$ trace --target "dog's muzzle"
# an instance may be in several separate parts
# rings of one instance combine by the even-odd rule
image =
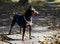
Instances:
[[[36,11],[37,10],[32,7],[31,10],[35,11],[34,12],[34,13],[39,14],[39,13],[40,12]]]
[[[37,11],[33,11],[37,14],[39,14],[39,12]]]

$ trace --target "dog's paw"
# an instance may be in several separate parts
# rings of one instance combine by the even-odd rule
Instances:
[[[11,35],[11,33],[8,33],[8,35]]]
[[[24,41],[24,39],[21,40]]]
[[[30,39],[32,39],[31,37]]]

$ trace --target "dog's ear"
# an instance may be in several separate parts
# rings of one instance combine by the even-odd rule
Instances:
[[[31,10],[33,6],[31,4],[28,9],[30,9]]]

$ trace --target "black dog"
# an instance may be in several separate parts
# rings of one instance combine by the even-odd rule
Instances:
[[[22,40],[24,40],[24,37],[26,25],[27,23],[29,27],[29,37],[31,40],[31,27],[30,23],[31,21],[31,17],[37,15],[38,13],[31,5],[27,10],[24,15],[19,14],[15,14],[15,17],[14,15],[13,19],[9,33],[10,34],[11,34],[12,28],[16,22],[20,27],[24,27],[23,28]],[[20,30],[21,32],[21,29]]]

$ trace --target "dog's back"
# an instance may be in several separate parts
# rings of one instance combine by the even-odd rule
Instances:
[[[25,25],[26,21],[24,19],[24,15],[20,14],[15,14],[15,16],[13,18],[14,22],[16,22],[19,26],[24,25]]]

